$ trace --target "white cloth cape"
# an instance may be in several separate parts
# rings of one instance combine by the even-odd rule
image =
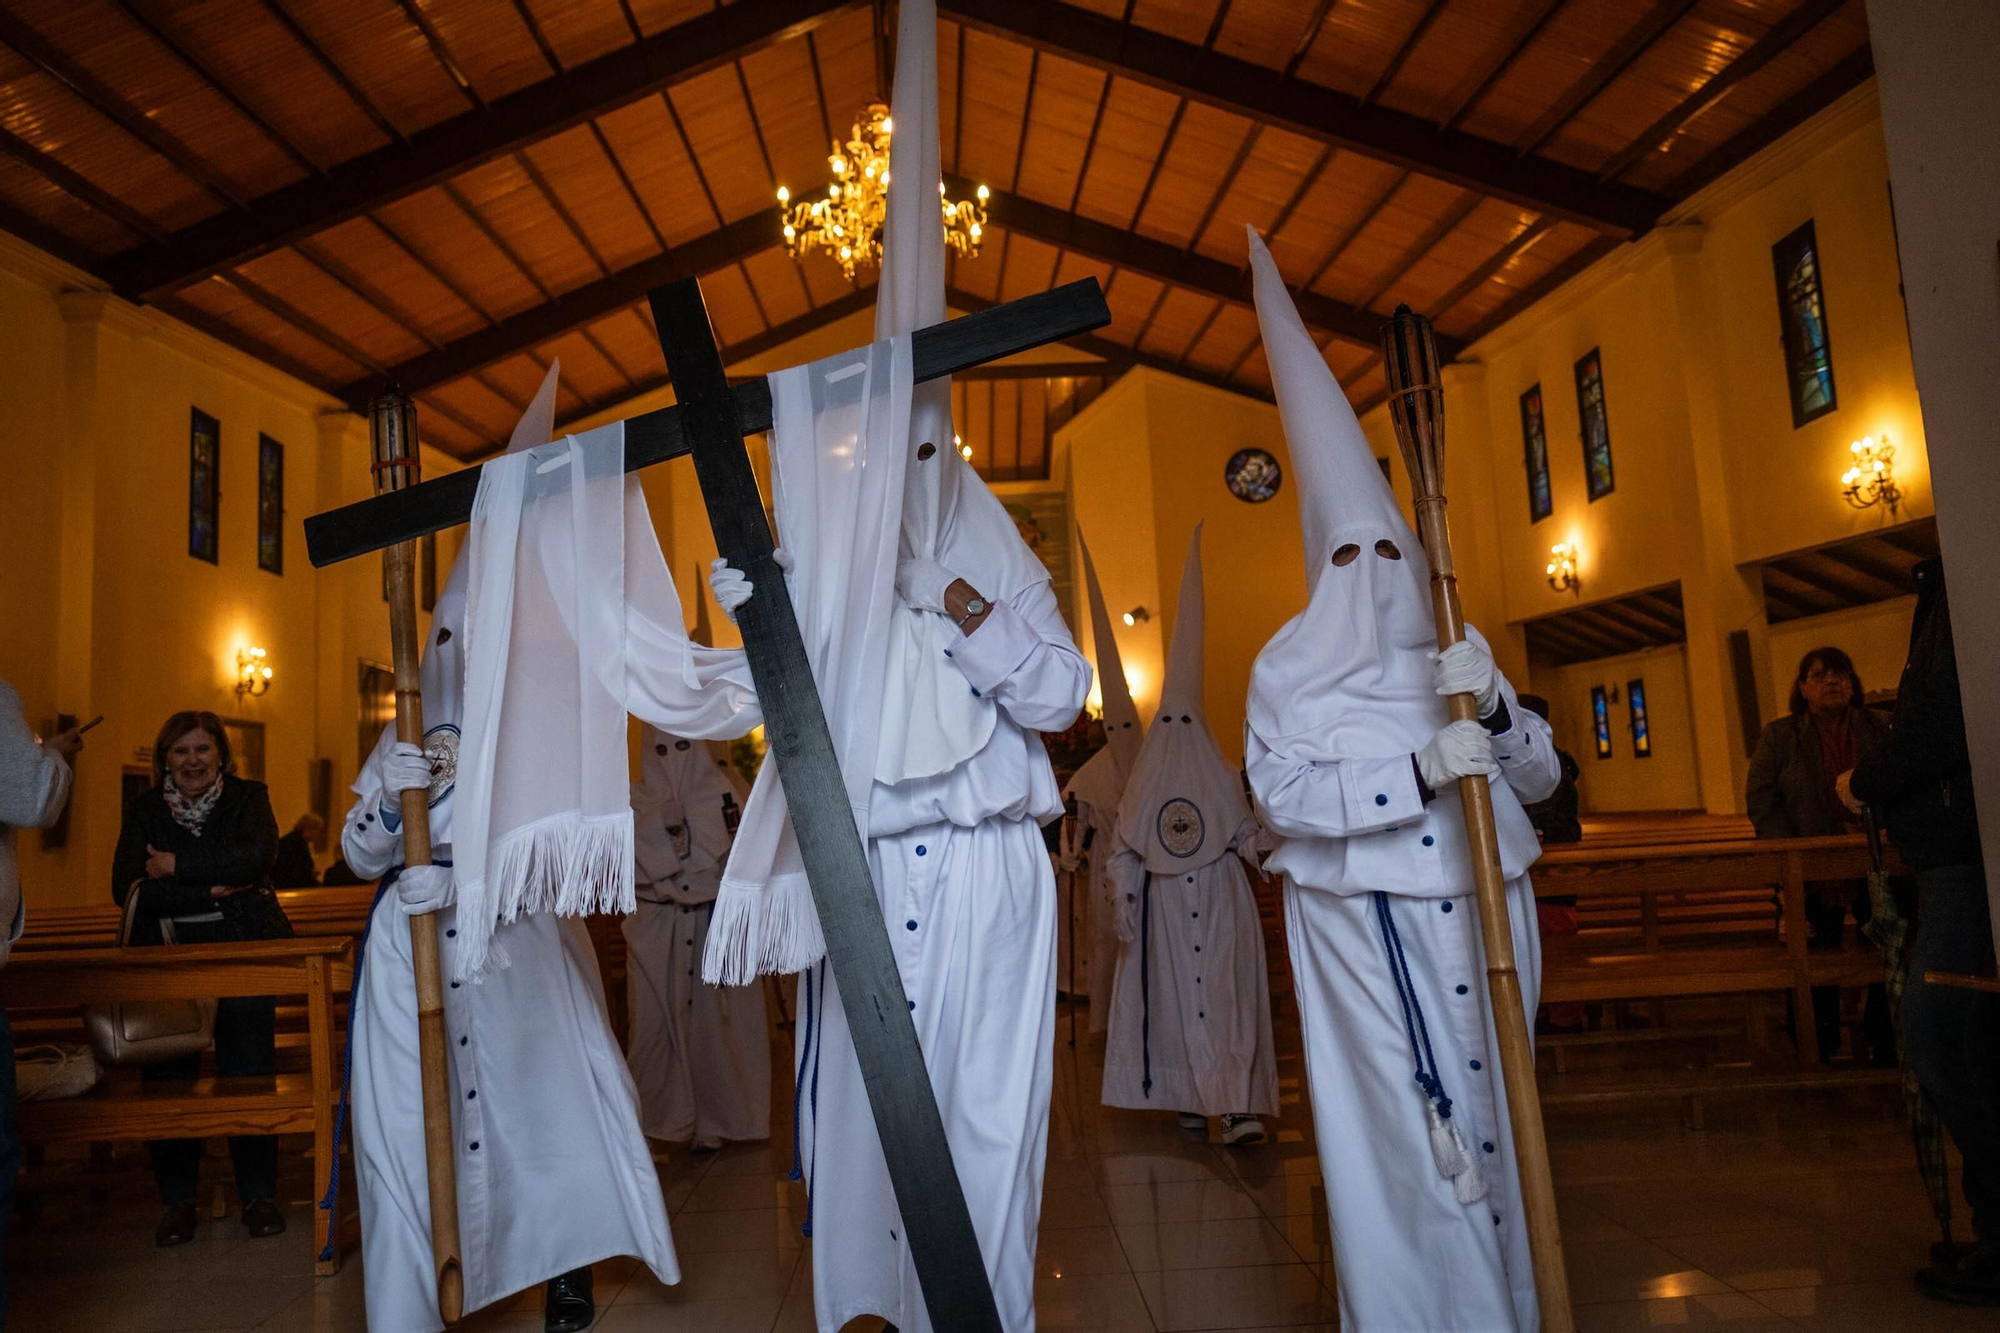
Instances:
[[[1118,826],[1120,843],[1138,855],[1148,870],[1161,874],[1186,873],[1226,855],[1251,814],[1240,777],[1223,759],[1206,718],[1203,704],[1205,623],[1199,527],[1197,523],[1187,555],[1159,708],[1131,766],[1119,807]]]
[[[486,968],[493,926],[534,913],[630,912],[634,899],[634,847],[624,737],[628,712],[682,736],[738,736],[761,721],[743,654],[692,645],[682,625],[680,601],[636,479],[623,475],[623,422],[484,465],[466,548],[468,567],[466,714],[461,749],[457,883],[463,914],[456,979],[471,980]]]

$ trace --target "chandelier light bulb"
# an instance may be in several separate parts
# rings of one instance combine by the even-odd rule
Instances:
[[[810,205],[793,201],[788,189],[779,190],[780,219],[787,248],[795,260],[802,260],[808,251],[820,248],[839,261],[849,282],[854,281],[857,264],[880,264],[887,209],[886,193],[890,186],[890,137],[895,126],[886,105],[872,104],[854,124],[847,142],[834,141],[828,160],[832,176],[824,199]],[[939,181],[940,209],[946,243],[952,253],[964,258],[977,258],[986,223],[986,203],[992,193],[984,186],[975,187],[976,197],[954,202],[944,181]]]
[[[1850,444],[1852,463],[1841,475],[1842,497],[1855,509],[1865,509],[1879,504],[1886,506],[1892,516],[1897,512],[1903,494],[1893,478],[1894,446],[1885,434],[1879,441],[1872,434]]]

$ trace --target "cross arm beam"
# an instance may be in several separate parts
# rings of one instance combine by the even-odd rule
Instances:
[[[1108,325],[1111,315],[1095,278],[1086,279],[917,331],[913,336],[913,372],[920,383]],[[469,468],[307,518],[304,524],[309,556],[314,567],[322,567],[469,521],[482,468]],[[668,406],[630,419],[626,424],[625,468],[628,472],[689,453],[679,406]],[[730,389],[742,435],[756,434],[771,429],[771,402],[767,383],[761,379]]]
[[[1221,110],[1390,163],[1627,240],[1647,230],[1671,202],[1665,195],[1613,181],[1598,181],[1590,173],[1460,130],[1440,129],[1434,122],[1295,78],[1269,68],[1057,0],[939,0],[939,13],[968,27],[1186,97]]]
[[[480,165],[818,26],[860,5],[860,0],[759,0],[754,4],[727,5],[536,83],[297,182],[251,200],[244,207],[185,227],[160,241],[124,252],[102,267],[103,274],[121,294],[145,302]]]

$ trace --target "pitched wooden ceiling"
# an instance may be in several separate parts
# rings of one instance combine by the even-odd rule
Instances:
[[[429,438],[469,458],[496,447],[556,355],[564,362],[564,417],[610,407],[664,379],[643,293],[665,278],[699,274],[731,362],[778,346],[870,304],[821,257],[794,264],[782,247],[773,195],[780,182],[809,194],[825,181],[827,142],[884,90],[894,16],[882,0],[7,0],[0,26],[0,226],[351,402],[392,378],[417,394]],[[1242,226],[1261,227],[1344,386],[1359,403],[1380,395],[1374,328],[1399,300],[1434,315],[1447,352],[1475,338],[1872,73],[1861,0],[940,0],[941,119],[947,176],[994,189],[984,253],[951,266],[952,305],[965,311],[1091,274],[1105,284],[1114,324],[1072,344],[1080,359],[1152,365],[1256,395],[1270,392],[1249,299]],[[1046,474],[1046,443],[1026,436],[1078,390],[1005,377],[974,387],[995,430],[1011,414],[1016,441],[974,461],[1001,476]]]

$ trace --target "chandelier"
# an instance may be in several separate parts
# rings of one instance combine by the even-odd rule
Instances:
[[[845,276],[852,283],[857,264],[879,264],[889,182],[889,149],[894,126],[888,107],[877,102],[867,107],[865,121],[855,123],[848,143],[834,142],[828,160],[834,178],[823,199],[793,203],[790,191],[781,185],[777,194],[786,245],[795,261],[819,247],[840,262]],[[941,180],[938,185],[946,243],[950,250],[965,258],[977,258],[987,219],[988,187],[979,185],[975,199],[952,203]]]

